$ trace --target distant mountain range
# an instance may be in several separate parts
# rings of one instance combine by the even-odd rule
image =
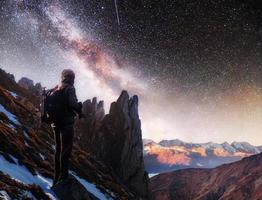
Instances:
[[[149,173],[159,173],[181,169],[188,168],[212,168],[223,164],[237,161],[245,157],[262,152],[262,146],[254,146],[246,142],[234,142],[230,144],[226,142],[222,143],[222,144],[210,142],[206,143],[190,143],[184,142],[178,139],[170,140],[163,140],[157,143],[152,140],[148,139],[143,139],[144,151],[144,158],[146,169]]]
[[[160,174],[150,179],[150,189],[152,192],[152,200],[224,200],[262,200],[262,154],[258,154],[243,159],[234,163],[224,165],[211,169],[186,169]]]

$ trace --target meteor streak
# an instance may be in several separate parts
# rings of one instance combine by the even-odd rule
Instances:
[[[68,51],[68,50],[84,63],[86,70],[91,70],[95,74],[97,79],[103,84],[107,86],[118,93],[122,90],[125,89],[132,93],[143,94],[146,83],[142,83],[124,66],[120,67],[118,63],[100,47],[95,43],[87,39],[82,35],[84,35],[81,31],[59,7],[55,6],[46,11],[47,16],[51,23],[54,30],[56,30],[53,35],[56,40],[60,42],[65,49],[63,50]]]
[[[119,15],[118,11],[117,0],[114,0],[115,7],[117,19],[118,25],[120,25]]]

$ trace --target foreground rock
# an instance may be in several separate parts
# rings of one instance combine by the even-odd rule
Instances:
[[[152,191],[152,199],[157,200],[219,200],[236,200],[257,200],[262,199],[262,153],[245,158],[240,161],[230,164],[226,164],[213,169],[187,169],[158,175],[150,179],[150,187]]]
[[[97,104],[96,99],[84,103],[84,113],[89,116],[84,122],[78,122],[77,136],[83,147],[92,152],[98,160],[100,160],[112,168],[114,172],[124,185],[126,185],[129,189],[133,191],[140,197],[147,199],[149,194],[148,187],[148,176],[145,171],[143,157],[143,149],[141,128],[141,124],[138,113],[138,98],[136,95],[130,98],[127,92],[123,91],[117,101],[112,103],[108,114],[103,117],[104,109],[101,102]]]
[[[55,193],[58,198],[64,200],[98,200],[98,198],[97,198],[86,190],[84,186],[80,183],[72,176],[70,176],[66,181],[59,183],[52,187],[52,189]]]

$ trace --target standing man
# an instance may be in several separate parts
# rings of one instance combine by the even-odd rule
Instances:
[[[72,151],[73,144],[74,130],[74,125],[76,114],[78,114],[79,118],[83,117],[81,110],[82,110],[82,103],[78,103],[74,86],[75,75],[73,71],[69,69],[62,70],[61,81],[61,85],[59,88],[58,86],[49,91],[49,99],[48,103],[49,111],[49,115],[52,127],[54,132],[55,144],[55,168],[53,185],[54,185],[67,179],[69,172],[69,158]]]

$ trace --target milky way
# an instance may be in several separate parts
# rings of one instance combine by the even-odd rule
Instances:
[[[77,75],[76,86],[79,98],[83,100],[95,96],[106,101],[107,111],[110,102],[114,101],[123,89],[127,90],[131,94],[138,94],[140,101],[140,115],[142,120],[143,136],[157,140],[168,138],[177,138],[194,142],[202,142],[213,141],[217,142],[246,141],[256,144],[262,144],[261,132],[262,128],[262,80],[261,76],[262,60],[261,54],[262,36],[262,13],[258,1],[247,2],[243,1],[207,1],[200,3],[193,1],[173,1],[162,3],[153,3],[149,1],[117,1],[117,14],[114,1],[55,1],[47,0],[39,2],[34,0],[7,0],[1,1],[0,60],[0,65],[9,72],[14,73],[17,77],[28,76],[48,87],[52,87],[59,82],[60,71],[64,68],[73,68]]]

